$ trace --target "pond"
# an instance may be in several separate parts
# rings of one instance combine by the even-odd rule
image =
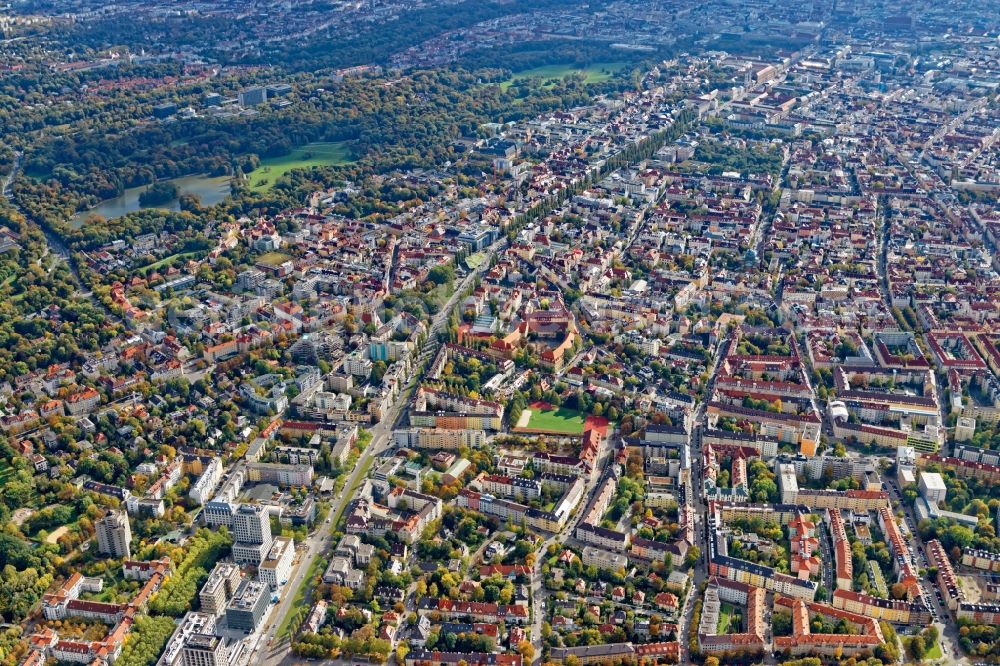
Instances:
[[[213,177],[202,175],[191,175],[165,180],[177,187],[179,195],[187,193],[198,197],[204,207],[218,203],[230,194],[230,176]],[[113,219],[144,207],[139,204],[139,196],[147,187],[141,186],[127,189],[120,196],[102,201],[96,206],[88,210],[77,213],[71,220],[73,228],[79,228],[91,214],[100,215],[107,219]],[[176,211],[180,208],[176,198],[169,202],[154,206],[146,206],[146,208],[163,208]]]

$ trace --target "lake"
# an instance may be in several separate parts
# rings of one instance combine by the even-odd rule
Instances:
[[[213,205],[221,201],[230,194],[230,176],[211,177],[202,175],[192,175],[165,180],[178,188],[179,195],[187,193],[198,197],[204,207]],[[71,225],[78,229],[91,214],[98,214],[107,219],[113,219],[144,207],[139,204],[139,196],[147,187],[141,186],[127,189],[120,196],[103,201],[93,208],[76,214],[71,218]],[[145,206],[149,208],[160,208],[179,211],[178,201],[175,199],[167,203],[154,206]]]

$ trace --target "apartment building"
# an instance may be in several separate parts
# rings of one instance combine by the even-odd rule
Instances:
[[[835,573],[837,588],[851,590],[853,583],[853,567],[851,547],[846,532],[842,515],[839,509],[827,510],[827,522],[834,547],[833,551],[835,562]]]
[[[611,571],[613,572],[627,569],[628,565],[628,557],[621,553],[614,553],[603,549],[590,546],[584,546],[581,559],[584,566],[594,566],[601,570]]]
[[[967,549],[962,552],[961,563],[965,566],[973,567],[982,570],[1000,573],[1000,555],[980,550],[973,550]]]
[[[132,536],[128,516],[124,511],[110,510],[104,517],[95,523],[99,553],[107,554],[114,558],[122,558],[129,559],[131,555],[130,544]]]
[[[897,600],[885,599],[844,589],[834,591],[832,605],[836,608],[863,615],[878,620],[896,624],[924,625],[929,623],[931,618],[930,611],[921,603],[915,603]]]
[[[774,638],[775,651],[787,651],[793,655],[814,655],[831,657],[850,656],[872,651],[885,640],[878,622],[871,618],[826,605],[795,599],[780,598],[775,601],[775,606],[781,606],[791,611],[793,627],[791,636],[778,636]],[[851,635],[837,634],[817,634],[811,630],[810,615],[821,615],[836,621],[842,620],[855,628],[857,633]]]
[[[608,550],[619,552],[627,552],[631,539],[631,534],[582,522],[577,525],[574,536],[583,543],[590,544]]]
[[[457,450],[464,447],[475,449],[485,446],[487,437],[485,431],[480,429],[419,428],[412,428],[394,431],[394,440],[399,447],[450,450]]]
[[[247,481],[270,483],[281,486],[311,486],[314,476],[312,464],[300,464],[262,463],[258,462],[247,464]]]

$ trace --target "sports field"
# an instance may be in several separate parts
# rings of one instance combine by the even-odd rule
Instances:
[[[322,166],[333,166],[346,164],[352,161],[352,156],[345,142],[318,142],[305,145],[279,157],[261,159],[261,165],[246,175],[251,190],[258,191],[265,191],[271,188],[275,182],[287,173],[295,169],[305,169]]]
[[[523,411],[516,427],[532,431],[544,431],[572,435],[578,435],[583,432],[584,424],[584,419],[579,412],[570,409],[560,408],[556,409],[551,406],[540,403],[534,403]]]

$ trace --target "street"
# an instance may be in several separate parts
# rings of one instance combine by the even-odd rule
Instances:
[[[272,610],[262,628],[266,653],[261,663],[271,666],[290,663],[294,658],[290,651],[291,641],[289,637],[275,638],[282,621],[293,609],[293,604],[300,586],[315,561],[334,546],[333,537],[338,525],[322,523],[304,542],[304,547],[297,547],[298,561],[278,603]],[[391,447],[392,433],[405,410],[411,391],[416,384],[420,372],[414,372],[408,385],[402,389],[388,412],[380,422],[369,429],[372,439],[358,459],[340,494],[336,497],[330,508],[330,516],[342,515],[353,498],[349,490],[360,484],[370,467],[370,462]],[[417,362],[418,366],[433,356],[439,344],[437,338],[462,295],[490,265],[496,252],[507,243],[505,238],[493,244],[487,251],[487,258],[458,284],[447,302],[432,319],[427,338]],[[305,596],[306,603],[312,604],[311,593]]]

